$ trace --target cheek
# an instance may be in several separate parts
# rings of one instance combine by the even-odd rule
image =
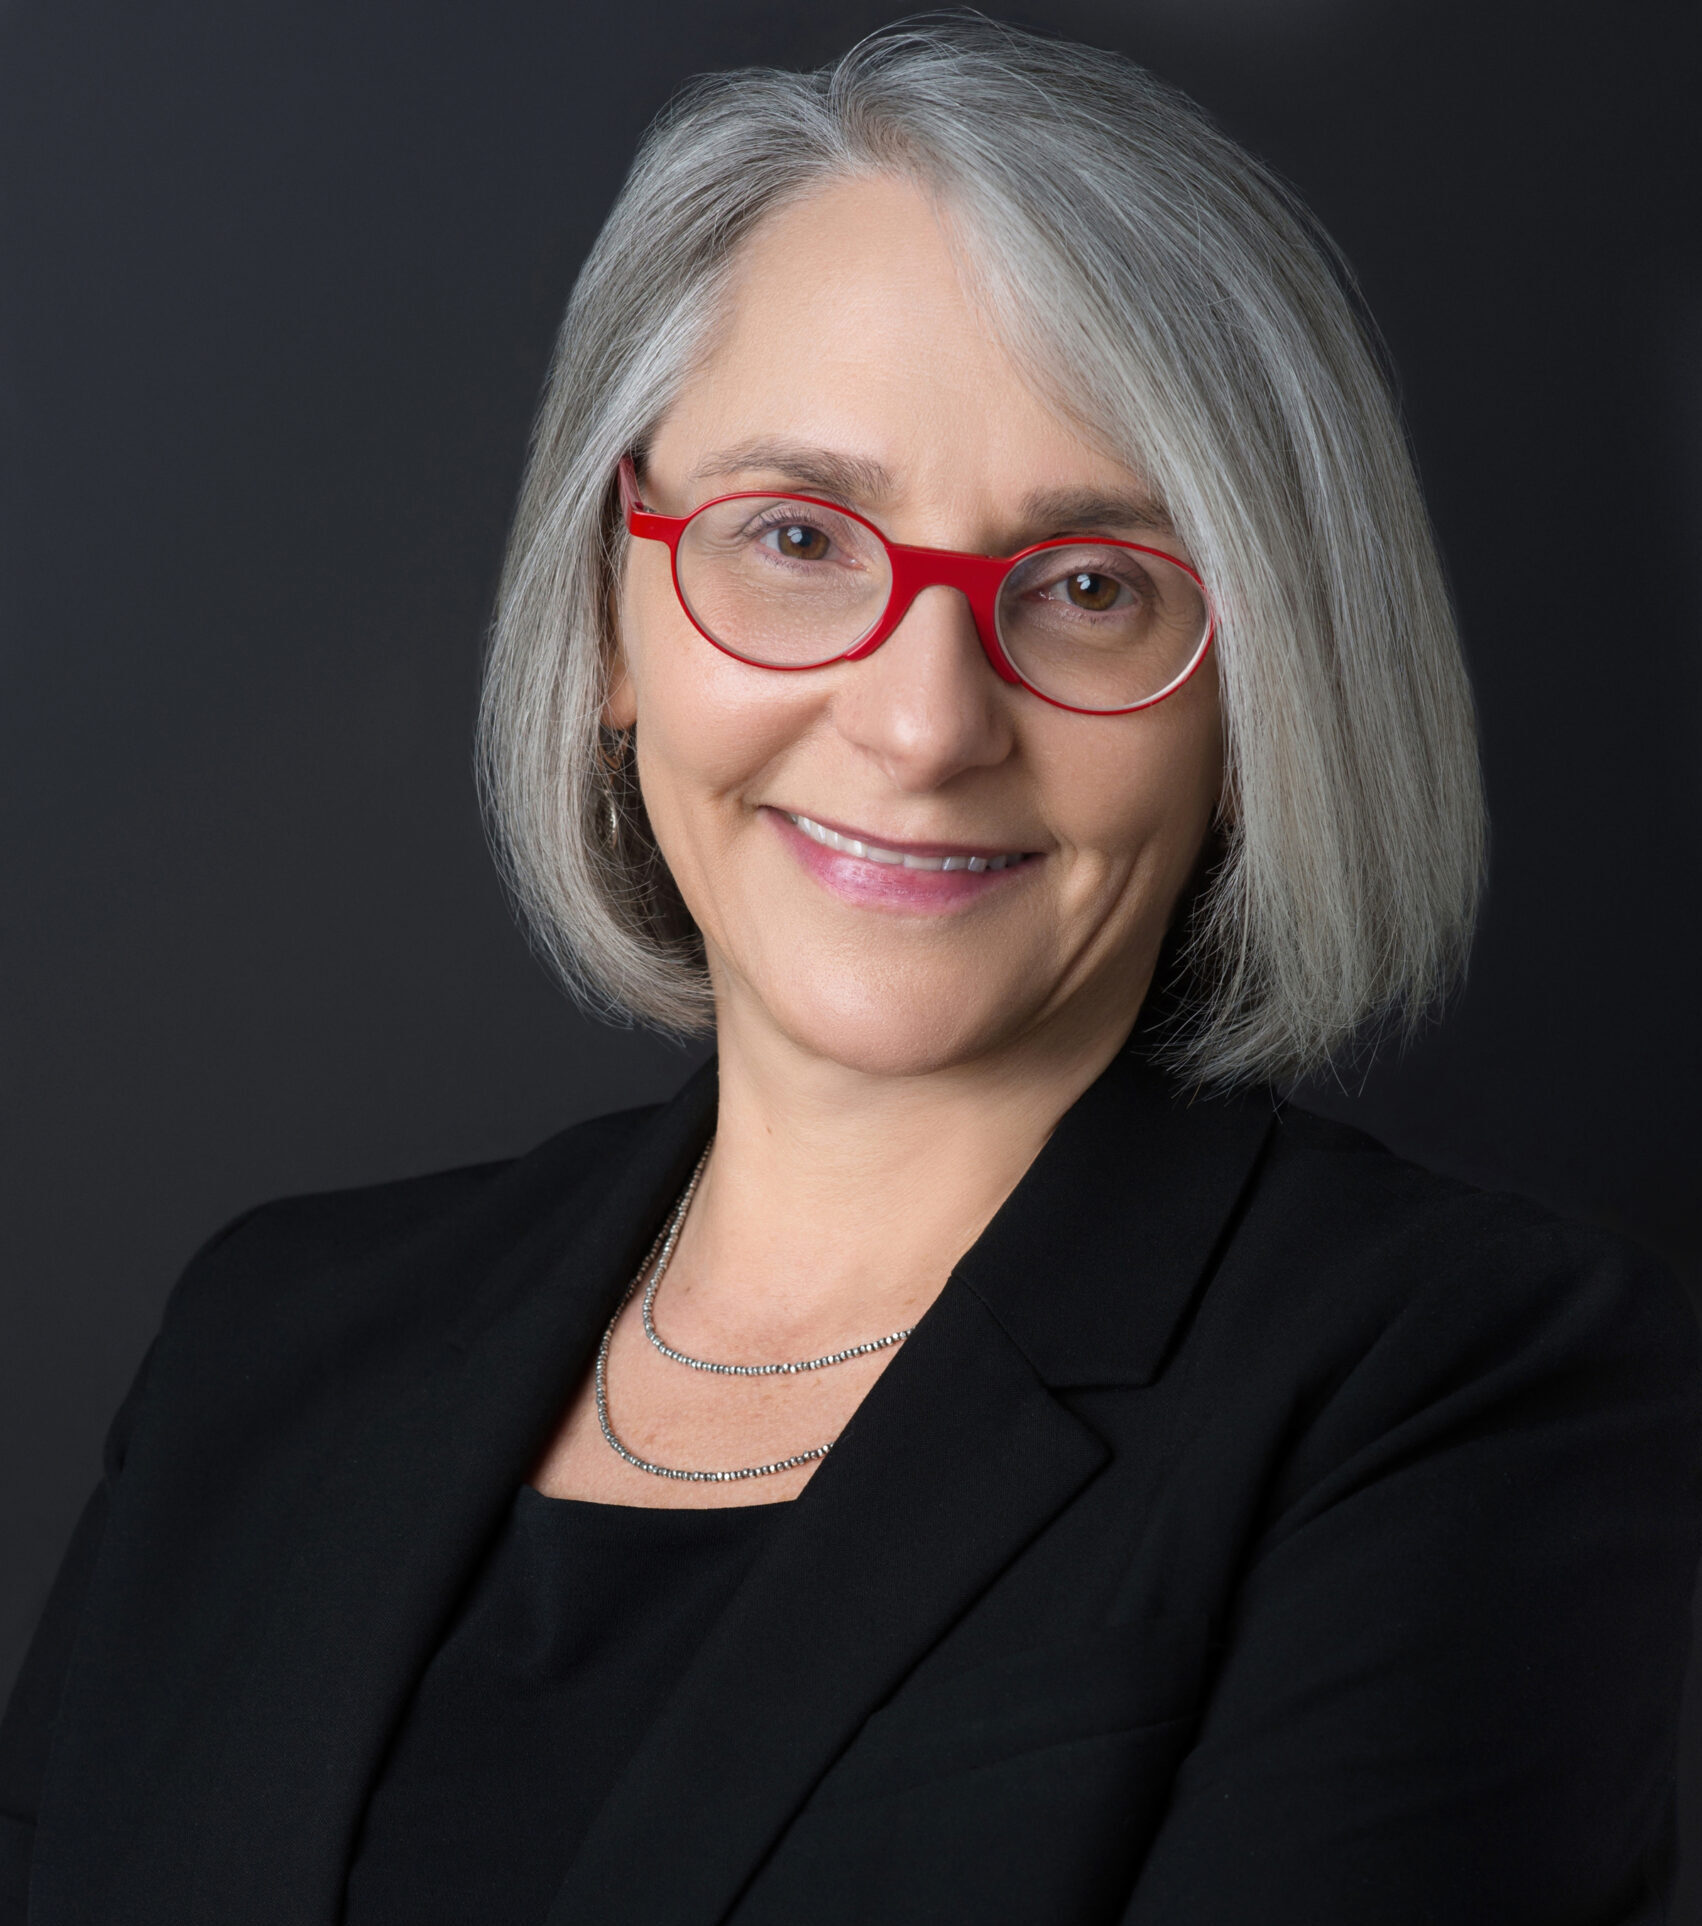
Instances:
[[[1215,689],[1205,683],[1191,701],[1192,685],[1156,709],[1125,718],[1060,717],[1069,733],[1050,725],[1032,751],[1050,804],[1048,812],[1054,833],[1072,854],[1077,887],[1086,892],[1117,891],[1138,880],[1143,897],[1149,888],[1167,891],[1180,887],[1190,872],[1209,827],[1222,782],[1221,732]]]
[[[638,683],[636,740],[644,783],[664,788],[690,803],[733,802],[795,743],[809,723],[782,694],[754,682],[763,672],[728,663],[731,674],[688,655]]]
[[[702,806],[717,801],[732,801],[810,729],[817,699],[801,680],[741,664],[699,635],[680,606],[665,568],[632,569],[621,604],[620,625],[641,780],[654,825],[671,860],[669,828],[695,836],[716,820]]]

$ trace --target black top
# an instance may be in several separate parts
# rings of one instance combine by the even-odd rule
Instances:
[[[743,1575],[782,1505],[671,1511],[556,1500],[523,1485],[484,1567],[419,1684],[371,1796],[349,1878],[343,1926],[540,1926],[597,1808]]]
[[[1127,1052],[1076,1102],[794,1501],[778,1505],[747,1570],[605,1791],[540,1926],[1381,1926],[1546,1926],[1655,1920],[1671,1840],[1675,1735],[1702,1516],[1702,1375],[1694,1315],[1661,1271],[1617,1239],[1413,1168],[1365,1137],[1255,1092],[1191,1099]],[[337,1926],[363,1813],[413,1691],[714,1125],[712,1067],[665,1107],[581,1124],[512,1163],[266,1206],[231,1227],[190,1265],[109,1441],[106,1478],[86,1512],[0,1732],[0,1923],[48,1926]]]

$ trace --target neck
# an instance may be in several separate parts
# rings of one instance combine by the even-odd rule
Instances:
[[[1060,1026],[969,1062],[906,1076],[869,1072],[825,1059],[763,1025],[723,1019],[720,1031],[720,1094],[715,1149],[675,1258],[681,1285],[712,1321],[763,1331],[779,1349],[865,1336],[919,1316],[1032,1161],[1063,1114],[1125,1043],[1131,1018],[1127,1009],[1098,1025]]]

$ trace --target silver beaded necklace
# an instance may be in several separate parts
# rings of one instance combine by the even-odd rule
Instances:
[[[615,1327],[641,1281],[648,1279],[641,1303],[641,1317],[646,1337],[657,1351],[672,1362],[699,1371],[742,1377],[788,1375],[822,1369],[897,1345],[911,1335],[914,1327],[897,1330],[882,1338],[809,1359],[762,1364],[731,1364],[697,1358],[669,1346],[656,1331],[653,1319],[654,1302],[713,1147],[711,1139],[669,1219],[618,1304],[599,1345],[594,1376],[596,1408],[604,1440],[621,1459],[638,1470],[654,1476],[690,1482],[730,1482],[771,1475],[826,1457],[833,1442],[762,1465],[726,1470],[691,1470],[657,1465],[630,1451],[616,1435],[608,1414],[607,1361]]]

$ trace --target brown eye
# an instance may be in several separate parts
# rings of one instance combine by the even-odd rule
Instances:
[[[1103,612],[1114,606],[1118,598],[1122,585],[1112,576],[1093,572],[1082,571],[1073,574],[1068,578],[1067,589],[1068,598],[1073,605],[1094,612]]]
[[[824,559],[831,546],[828,538],[821,530],[802,524],[783,525],[775,531],[777,547],[780,553],[791,559],[809,562]]]

